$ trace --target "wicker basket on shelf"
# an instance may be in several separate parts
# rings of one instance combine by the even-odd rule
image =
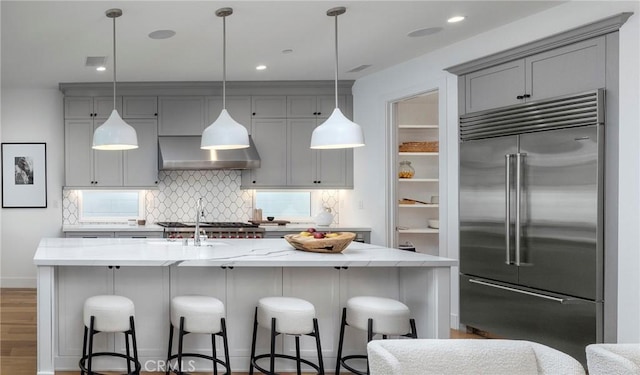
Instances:
[[[339,253],[346,249],[348,245],[352,242],[356,235],[351,232],[341,232],[337,237],[317,239],[313,237],[294,234],[285,235],[284,237],[295,249],[309,252],[328,253]]]
[[[423,142],[404,142],[399,145],[399,152],[439,152],[439,141],[425,141]]]

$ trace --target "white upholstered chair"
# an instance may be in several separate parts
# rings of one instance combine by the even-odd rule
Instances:
[[[542,374],[585,375],[584,369],[578,361],[566,354],[541,344],[519,340],[445,339],[441,340],[431,339],[419,339],[415,340],[376,340],[369,342],[367,348],[371,375],[458,375],[469,374],[514,375]]]
[[[591,344],[586,347],[587,362],[589,375],[640,375],[640,344]]]

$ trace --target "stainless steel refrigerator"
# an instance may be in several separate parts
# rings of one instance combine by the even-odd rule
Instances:
[[[602,341],[603,331],[603,118],[603,89],[590,92],[463,115],[460,119],[460,318],[462,324],[506,338],[531,340],[548,345],[571,355],[585,364],[585,345]]]

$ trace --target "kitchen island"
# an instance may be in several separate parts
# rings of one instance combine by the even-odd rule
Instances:
[[[416,320],[419,338],[449,338],[450,268],[458,264],[456,260],[353,242],[344,252],[337,254],[310,253],[295,250],[283,239],[250,239],[210,240],[200,247],[159,239],[104,239],[46,238],[41,240],[33,261],[38,269],[38,375],[53,375],[55,370],[75,370],[80,356],[82,341],[82,306],[87,297],[98,294],[118,294],[133,299],[136,310],[136,326],[139,354],[144,371],[162,371],[168,339],[169,303],[173,296],[188,294],[211,295],[225,302],[232,370],[247,371],[254,309],[258,298],[276,295],[293,296],[306,299],[314,304],[320,327],[325,368],[334,368],[341,310],[348,298],[357,295],[371,295],[395,298],[407,304]],[[366,333],[350,329],[345,340],[348,354],[365,351]],[[97,350],[125,350],[120,335],[103,335],[107,337],[99,342]],[[210,353],[210,342],[207,337],[193,337],[185,344],[194,352]],[[301,350],[303,356],[315,360],[315,344],[303,338]],[[284,352],[295,353],[291,337],[278,337],[278,345]],[[257,349],[263,353],[269,347],[267,335],[261,334]],[[211,369],[211,364],[197,362],[198,370]]]

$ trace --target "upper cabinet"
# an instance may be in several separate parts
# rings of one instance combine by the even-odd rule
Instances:
[[[317,96],[303,95],[301,96],[291,96],[287,97],[287,118],[329,118],[335,107],[335,96]],[[338,96],[338,106],[343,112],[346,112],[346,100],[345,96]],[[349,117],[349,113],[345,115]]]
[[[114,108],[113,103],[113,96],[83,97],[70,97],[68,96],[64,98],[64,115],[65,119],[108,118]],[[122,113],[122,97],[116,97],[116,107],[119,113]]]
[[[158,111],[159,115],[158,122],[158,134],[162,136],[181,136],[194,135],[201,136],[205,126],[205,96],[160,96],[158,99]]]
[[[252,117],[256,119],[263,118],[287,118],[287,96],[252,96]]]
[[[464,109],[467,113],[501,107],[530,101],[534,101],[563,95],[576,93],[606,86],[605,77],[606,48],[605,35],[533,55],[525,58],[505,63],[469,73],[464,76],[465,105]]]
[[[158,115],[158,100],[156,96],[130,96],[123,98],[123,102],[122,117],[129,119],[143,119],[156,118]]]

